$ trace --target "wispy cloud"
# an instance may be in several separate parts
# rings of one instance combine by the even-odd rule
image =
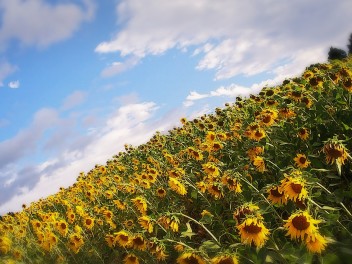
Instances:
[[[170,49],[194,48],[193,56],[201,56],[197,67],[198,71],[210,69],[215,71],[215,79],[224,79],[239,75],[251,75],[266,72],[276,73],[280,70],[279,61],[288,60],[287,67],[291,65],[296,66],[297,60],[301,53],[306,53],[305,60],[321,61],[326,59],[326,54],[330,45],[344,45],[350,31],[349,20],[352,14],[352,2],[348,0],[343,0],[335,2],[329,0],[297,1],[236,1],[224,0],[220,1],[204,0],[191,2],[186,0],[173,1],[153,0],[124,0],[119,2],[117,9],[117,16],[122,17],[117,33],[111,40],[102,42],[96,47],[96,51],[101,53],[120,52],[121,57],[130,55],[142,58],[149,55],[161,54]]]
[[[119,74],[132,68],[139,63],[139,58],[135,57],[132,57],[123,62],[118,61],[113,63],[107,67],[101,72],[101,76],[104,77],[111,77],[111,76]]]
[[[35,116],[32,123],[28,128],[11,139],[0,143],[1,149],[10,149],[11,152],[0,154],[0,179],[6,179],[7,184],[0,186],[0,214],[20,209],[21,204],[30,202],[54,193],[62,186],[66,187],[74,183],[80,171],[89,171],[96,164],[103,164],[114,155],[123,150],[125,142],[136,146],[146,142],[157,130],[162,131],[170,128],[180,119],[180,111],[167,112],[162,118],[155,118],[159,106],[152,102],[135,102],[134,98],[130,103],[122,105],[106,117],[99,117],[104,120],[101,125],[92,131],[87,130],[82,134],[72,131],[73,127],[66,125],[71,119],[64,119],[57,110],[41,109]],[[41,146],[46,148],[45,154],[49,149],[56,154],[47,157],[36,165],[27,165],[23,161],[26,155],[36,156],[35,148],[44,151]],[[56,127],[57,133],[49,134],[44,134],[45,129]],[[64,140],[68,132],[74,140]],[[42,124],[46,119],[53,120],[48,124]],[[42,146],[44,141],[51,145]],[[77,120],[83,117],[77,115]],[[61,134],[63,139],[59,139]]]
[[[61,109],[64,110],[68,110],[76,106],[81,104],[85,101],[86,97],[86,93],[83,91],[75,91],[67,97],[65,99],[62,105]]]

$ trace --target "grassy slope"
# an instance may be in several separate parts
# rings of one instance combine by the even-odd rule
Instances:
[[[352,149],[352,118],[351,98],[352,58],[343,62],[335,61],[330,64],[310,65],[301,77],[288,80],[278,87],[265,88],[257,95],[251,95],[249,99],[237,98],[235,104],[216,109],[214,113],[190,121],[182,120],[183,125],[170,131],[166,135],[157,134],[147,143],[138,147],[126,146],[126,151],[115,156],[104,165],[98,165],[86,174],[81,174],[73,186],[60,190],[57,194],[31,204],[21,212],[2,216],[0,223],[0,261],[8,263],[49,263],[124,263],[139,263],[134,259],[125,257],[134,254],[141,263],[175,263],[177,258],[179,263],[206,263],[212,259],[214,263],[234,263],[234,259],[223,262],[213,258],[218,255],[234,256],[242,263],[262,263],[266,261],[277,263],[315,262],[338,263],[347,257],[351,257],[352,231],[352,179],[350,153]],[[290,238],[284,225],[290,216],[303,211],[322,222],[314,224],[310,219],[310,227],[319,227],[318,231],[328,243],[321,254],[310,253],[303,240]],[[248,230],[258,239],[251,244],[240,231],[240,226],[247,219],[258,219]],[[269,194],[278,185],[282,195],[281,204],[275,204]],[[119,231],[125,231],[128,236],[127,246],[123,247],[121,237]],[[268,234],[263,233],[267,227]]]

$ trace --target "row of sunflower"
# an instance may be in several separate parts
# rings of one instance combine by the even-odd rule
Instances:
[[[97,165],[90,171],[79,175],[75,184],[67,188],[63,188],[56,194],[23,207],[23,211],[2,215],[0,223],[0,259],[2,263],[113,263],[136,264],[140,263],[217,264],[254,263],[287,263],[323,261],[327,263],[338,263],[351,256],[352,230],[352,212],[351,132],[352,58],[342,61],[312,65],[305,70],[301,77],[285,80],[281,86],[263,88],[259,94],[244,98],[237,97],[235,104],[226,104],[224,108],[216,108],[214,112],[193,120],[181,119],[182,126],[173,129],[164,134],[156,133],[148,142],[137,147],[126,145],[125,151],[117,154],[104,165]]]

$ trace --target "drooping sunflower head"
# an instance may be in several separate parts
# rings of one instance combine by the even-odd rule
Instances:
[[[236,255],[225,254],[221,254],[211,259],[211,264],[238,264],[238,259]]]
[[[241,237],[241,241],[243,244],[252,245],[252,244],[258,248],[259,248],[263,247],[265,243],[268,239],[268,235],[270,234],[269,230],[265,227],[262,221],[262,219],[255,217],[247,217],[240,225],[236,225]]]
[[[249,203],[239,206],[233,214],[233,218],[236,220],[237,224],[241,223],[246,217],[247,216],[252,215],[258,217],[256,218],[261,217],[261,215],[259,211],[259,206],[256,205],[252,203]]]
[[[306,181],[300,174],[293,172],[291,176],[285,174],[285,179],[281,180],[281,184],[278,188],[278,192],[283,193],[286,199],[293,200],[293,201],[305,199],[308,197],[308,192],[305,186],[306,185]]]
[[[324,251],[327,245],[327,239],[320,234],[319,232],[316,232],[308,236],[307,237],[304,242],[309,252],[314,253],[319,253],[319,254],[323,251]]]
[[[351,160],[351,157],[342,143],[338,142],[335,140],[331,140],[324,144],[323,151],[325,155],[327,164],[332,164],[336,163],[336,164],[339,174],[341,174],[341,166],[345,164],[346,161],[349,157]]]
[[[312,217],[307,211],[298,211],[290,216],[285,222],[286,222],[284,226],[287,230],[287,234],[285,235],[289,235],[291,239],[301,239],[301,240],[305,239],[305,237],[309,236],[317,232],[318,227],[316,225],[321,222],[321,220],[317,220]]]
[[[272,186],[268,191],[268,195],[267,199],[273,203],[271,204],[287,204],[287,200],[284,193],[279,191],[279,187],[277,186]]]
[[[191,252],[188,252],[184,253],[180,256],[177,259],[177,264],[206,264],[205,260],[200,256],[195,253]]]

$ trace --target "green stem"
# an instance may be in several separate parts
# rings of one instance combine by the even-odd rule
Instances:
[[[347,213],[351,218],[352,216],[352,214],[342,202],[339,202],[339,203]],[[322,189],[328,193],[328,194],[333,195],[330,191],[318,182],[317,181],[317,185],[321,187]]]
[[[259,194],[260,194],[260,196],[264,197],[263,198],[269,205],[273,210],[277,216],[281,219],[281,217],[277,212],[273,206],[262,193],[260,193],[260,192],[257,188],[244,178],[241,177],[240,179],[241,179],[249,185]]]
[[[191,217],[182,213],[174,213],[175,215],[179,215],[189,219],[190,220],[191,220],[201,226],[213,239],[220,247],[221,245],[217,239],[203,224]]]

